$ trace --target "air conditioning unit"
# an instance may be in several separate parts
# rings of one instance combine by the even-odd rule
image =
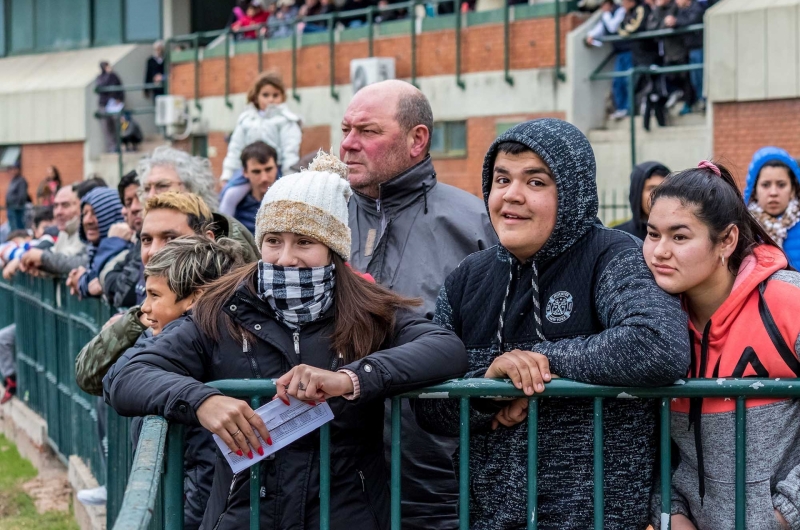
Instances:
[[[167,95],[158,95],[155,101],[155,124],[158,126],[164,126],[166,127],[185,124],[187,119],[186,100],[183,96]]]
[[[395,59],[390,57],[372,57],[372,58],[353,59],[350,64],[350,77],[354,93],[367,85],[390,79],[395,79]]]

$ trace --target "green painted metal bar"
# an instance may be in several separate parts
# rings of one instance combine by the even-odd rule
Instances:
[[[291,67],[292,89],[292,96],[295,101],[300,102],[301,98],[297,91],[297,55],[298,41],[297,22],[292,23],[292,46],[291,61],[292,59]]]
[[[589,79],[593,81],[598,79],[602,79],[602,77],[598,77],[604,72],[602,72],[611,61],[614,60],[617,54],[612,51],[589,76]]]
[[[663,37],[668,37],[703,31],[705,25],[701,23],[673,29],[662,29],[643,32],[639,32],[629,36],[625,36],[611,35],[597,38],[600,42],[609,43],[623,41],[642,40]]]
[[[162,82],[164,94],[169,94],[169,79],[172,65],[171,60],[171,52],[172,38],[165,39],[164,51],[165,49],[164,64],[164,74]]]
[[[368,57],[374,57],[374,26],[375,6],[370,6],[369,10],[367,14],[368,20]]]
[[[528,400],[528,409],[527,432],[528,437],[527,466],[527,530],[538,530],[538,418],[538,398],[534,397]]]
[[[661,530],[669,530],[670,526],[671,502],[671,477],[672,473],[671,458],[671,431],[670,398],[662,398],[660,406],[660,463],[661,485]]]
[[[514,81],[513,76],[510,75],[510,15],[511,7],[508,1],[506,0],[503,7],[504,15],[504,79],[510,86],[514,86]]]
[[[326,423],[320,427],[320,530],[329,530],[330,526],[330,489],[331,485],[330,462],[330,424]]]
[[[263,71],[263,58],[264,50],[263,52],[264,36],[260,29],[257,34],[257,55],[258,53],[257,64],[258,72],[260,75]],[[266,24],[262,25],[266,33]]]
[[[230,94],[230,49],[231,31],[226,32],[224,37],[225,45],[224,71],[225,75],[224,90],[224,100],[226,107],[230,108],[234,107],[229,98]]]
[[[455,23],[456,23],[454,32],[456,53],[455,61],[456,83],[459,88],[463,90],[467,87],[462,79],[462,68],[461,64],[462,46],[462,14],[460,8],[460,0],[452,0],[454,5]]]
[[[635,101],[635,85],[636,73],[635,69],[631,69],[628,79],[628,106],[629,120],[630,142],[631,169],[634,169],[637,163],[636,144],[636,131],[635,118],[636,114]]]
[[[416,24],[417,20],[416,15],[416,8],[418,0],[413,0],[411,4],[409,20],[410,18],[410,25],[411,34],[410,32],[411,55],[410,63],[411,71],[411,85],[417,86],[416,78],[417,76],[416,60],[417,52],[417,37]]]
[[[260,526],[260,486],[261,482],[260,478],[261,464],[250,466],[250,480],[249,484],[250,488],[250,526],[251,530],[258,530]],[[250,404],[253,410],[260,408],[260,397],[252,397]]]
[[[593,73],[590,77],[592,81],[596,80],[613,79],[623,77],[628,77],[632,71],[637,73],[654,74],[666,74],[688,72],[696,70],[703,70],[704,64],[693,64],[657,67],[638,67],[624,71],[602,72]],[[616,55],[612,54],[609,59]]]
[[[391,530],[401,530],[402,526],[401,515],[401,397],[392,397],[391,422],[392,422],[391,439]]]
[[[164,85],[157,83],[142,83],[144,84],[124,85],[116,85],[101,87],[96,87],[94,90],[95,93],[120,92],[124,92],[155,89],[162,88]]]
[[[168,426],[164,418],[153,416],[149,416],[144,420],[122,506],[117,517],[113,530],[140,530],[148,527],[152,518],[158,492],[158,486],[162,468],[164,464],[164,452]]]
[[[459,530],[469,530],[469,439],[470,433],[469,429],[470,411],[469,397],[461,397],[460,402],[459,461]]]
[[[339,95],[336,90],[335,77],[335,32],[336,12],[334,12],[329,15],[328,27],[329,25],[329,62],[330,84],[330,95],[335,101],[339,101]]]
[[[735,530],[745,530],[746,498],[746,427],[746,403],[744,397],[740,396],[736,400],[735,419],[735,516]]]
[[[195,108],[199,111],[203,110],[199,98],[200,89],[199,86],[200,42],[200,34],[196,33],[194,40],[194,102]]]
[[[604,526],[604,473],[603,450],[603,398],[597,396],[594,400],[594,478],[593,482],[594,488],[594,530],[603,530]]]
[[[554,0],[555,45],[555,77],[557,81],[565,81],[566,77],[562,70],[561,65],[561,27],[560,20],[561,16],[560,9],[560,0]]]
[[[165,522],[164,526],[165,530],[184,530],[184,490],[183,486],[184,480],[184,426],[180,424],[170,424],[167,443],[167,453],[164,496]]]

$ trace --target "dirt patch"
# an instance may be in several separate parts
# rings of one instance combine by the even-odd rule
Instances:
[[[20,512],[19,505],[16,498],[16,492],[10,491],[0,491],[0,519],[17,516]]]
[[[59,476],[54,474],[54,476],[46,477],[38,477],[23,484],[22,488],[33,500],[35,506],[39,514],[51,511],[69,513],[72,490],[65,476]]]

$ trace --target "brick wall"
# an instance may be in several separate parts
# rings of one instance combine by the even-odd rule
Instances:
[[[539,18],[512,22],[510,30],[510,68],[515,69],[551,68],[555,65],[555,26],[553,18]],[[462,73],[468,73],[503,70],[503,26],[498,24],[469,27],[462,30]],[[455,48],[454,29],[421,33],[417,38],[416,76],[455,75]],[[325,86],[329,83],[329,53],[327,44],[303,47],[297,51],[297,87]],[[376,38],[374,42],[374,55],[381,57],[394,57],[396,61],[396,74],[399,79],[411,77],[411,54],[410,35],[393,37]],[[224,95],[225,90],[225,62],[223,57],[204,59],[200,64],[200,97]],[[247,93],[257,73],[257,54],[251,53],[232,57],[230,61],[230,93]],[[349,67],[351,59],[368,57],[368,42],[362,41],[337,43],[335,53],[335,77],[337,85],[349,83]],[[190,98],[194,98],[194,63],[174,64],[170,74],[170,92]],[[263,69],[279,71],[289,86],[291,78],[291,50],[265,52],[263,60]],[[584,20],[579,14],[569,14],[561,18],[561,56],[563,65],[566,55],[565,36]]]
[[[497,125],[505,123],[515,123],[537,118],[550,117],[565,119],[564,113],[557,112],[545,114],[527,114],[472,118],[467,119],[467,156],[462,158],[434,159],[434,166],[440,181],[463,189],[478,196],[482,195],[482,185],[481,180],[484,157],[489,147],[496,137]]]
[[[785,148],[793,157],[800,157],[800,131],[797,124],[800,119],[800,99],[778,100],[746,102],[714,103],[713,120],[714,156],[730,167],[742,187],[746,178],[748,166],[753,155],[760,148],[770,145]]]
[[[66,143],[32,144],[23,145],[21,152],[21,170],[28,183],[30,198],[36,202],[36,191],[40,183],[44,180],[48,166],[53,165],[58,169],[63,183],[67,185],[84,179],[84,149],[83,142],[68,142]],[[11,178],[8,172],[0,170],[0,202],[5,207],[5,194]],[[5,221],[4,213],[1,221]]]

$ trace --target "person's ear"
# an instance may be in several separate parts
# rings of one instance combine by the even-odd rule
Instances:
[[[205,236],[210,239],[215,241],[216,237],[213,231],[209,230],[208,229],[205,233]]]
[[[426,154],[425,151],[429,142],[430,136],[430,132],[426,126],[420,124],[411,129],[408,134],[408,140],[411,158],[416,158]]]
[[[726,261],[728,260],[735,251],[738,244],[739,235],[740,235],[738,226],[732,223],[724,234],[720,244],[720,250],[721,256],[724,256]]]

